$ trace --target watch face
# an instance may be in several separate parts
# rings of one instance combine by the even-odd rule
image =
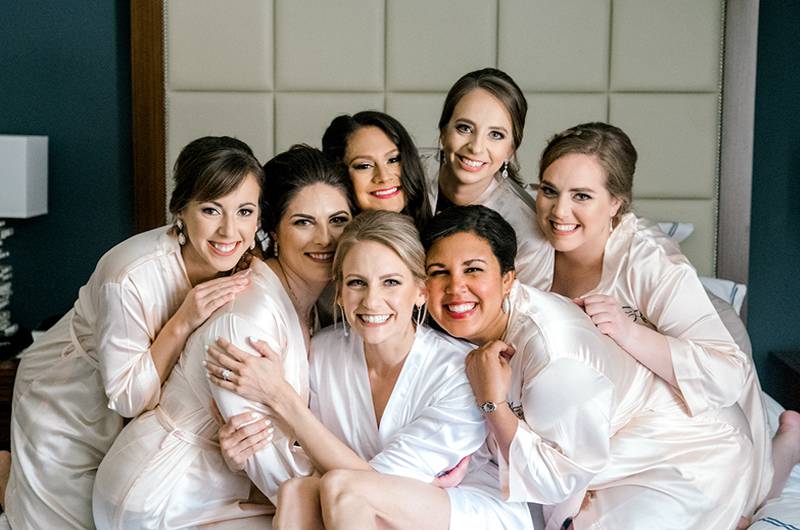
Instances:
[[[490,413],[494,412],[497,408],[496,404],[490,401],[484,403],[480,406],[481,410],[485,413]]]

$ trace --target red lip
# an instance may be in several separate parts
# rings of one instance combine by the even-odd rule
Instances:
[[[401,193],[401,188],[393,186],[392,187],[380,189],[371,191],[370,195],[378,199],[389,199],[393,198],[397,196]],[[394,192],[388,194],[384,194],[378,195],[375,193],[384,191],[392,188],[396,188]]]

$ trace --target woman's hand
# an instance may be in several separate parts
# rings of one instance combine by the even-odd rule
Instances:
[[[234,472],[242,471],[248,458],[272,442],[274,429],[269,418],[255,412],[247,412],[231,417],[227,423],[223,419],[215,403],[212,402],[212,413],[220,426],[219,435],[220,450],[227,467]]]
[[[468,455],[463,458],[452,468],[436,476],[432,482],[432,485],[444,489],[458,486],[466,475],[471,457]]]
[[[490,401],[497,403],[502,403],[506,401],[510,388],[512,371],[508,361],[515,353],[513,347],[499,340],[494,340],[470,352],[466,358],[466,372],[477,401],[480,404]]]
[[[601,333],[607,335],[624,349],[629,351],[630,344],[635,334],[637,324],[626,314],[621,305],[614,297],[601,294],[594,294],[572,300],[583,309]]]
[[[244,290],[250,283],[250,271],[246,270],[231,276],[213,279],[199,284],[192,288],[186,296],[183,302],[173,317],[187,335],[191,333],[206,321],[211,314],[217,309],[234,298],[236,294]]]
[[[255,356],[243,351],[224,339],[218,337],[217,342],[208,346],[206,367],[208,376],[212,383],[235,393],[247,399],[275,408],[277,402],[293,391],[288,382],[284,379],[281,358],[262,341],[249,339],[251,346],[262,355]]]

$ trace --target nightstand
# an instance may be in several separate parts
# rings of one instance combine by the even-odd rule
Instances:
[[[768,361],[770,379],[772,386],[770,394],[788,410],[800,410],[800,351],[788,351],[784,352],[773,352],[769,354]]]

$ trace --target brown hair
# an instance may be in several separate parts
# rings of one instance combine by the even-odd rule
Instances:
[[[169,212],[176,216],[192,201],[204,202],[222,197],[232,192],[250,175],[257,179],[260,191],[263,187],[264,173],[248,145],[237,139],[225,136],[218,137],[208,136],[194,140],[182,149],[175,163],[173,171],[174,188],[169,204]]]
[[[522,141],[527,110],[527,101],[522,91],[512,78],[507,73],[495,68],[485,68],[464,74],[450,89],[445,99],[438,125],[440,134],[442,134],[453,115],[454,110],[459,101],[467,94],[476,89],[482,89],[488,92],[502,103],[511,117],[512,129],[512,137],[515,153]],[[508,168],[509,174],[518,184],[524,185],[519,175],[519,169],[514,156]]]
[[[606,189],[615,198],[620,201],[620,206],[615,217],[615,221],[630,210],[632,199],[633,178],[638,155],[628,135],[618,127],[603,122],[591,122],[580,124],[556,134],[550,139],[541,156],[539,168],[539,182],[545,171],[550,165],[563,156],[574,153],[595,156],[606,174]]]

